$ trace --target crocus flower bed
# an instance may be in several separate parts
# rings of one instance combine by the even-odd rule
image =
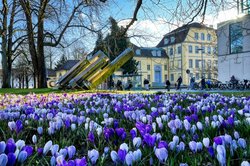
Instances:
[[[58,165],[62,166],[105,165],[245,165],[249,166],[250,154],[250,97],[226,97],[219,94],[204,94],[200,95],[182,94],[70,94],[58,94],[40,95],[30,94],[25,96],[9,95],[0,96],[1,101],[0,120],[0,165]]]

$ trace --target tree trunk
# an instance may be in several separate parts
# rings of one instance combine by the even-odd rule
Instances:
[[[41,0],[40,3],[40,7],[41,7],[39,11],[38,20],[38,26],[37,43],[37,55],[39,63],[38,64],[38,88],[47,88],[47,87],[46,68],[44,52],[44,15],[46,6],[48,2],[48,0]]]
[[[31,57],[33,67],[35,75],[39,82],[38,72],[37,72],[39,68],[38,65],[39,62],[37,56],[36,46],[35,45],[34,34],[32,22],[32,17],[31,12],[30,5],[29,1],[21,0],[20,1],[20,3],[24,11],[26,19],[27,28],[28,42],[29,46],[29,50]],[[35,81],[34,83],[34,88],[35,86]]]
[[[3,31],[2,34],[2,52],[2,67],[3,81],[2,88],[11,88],[10,76],[11,72],[9,71],[8,70],[8,57],[7,59],[8,54],[7,35],[7,29],[8,9],[7,2],[5,1],[3,1],[3,13],[2,30]]]

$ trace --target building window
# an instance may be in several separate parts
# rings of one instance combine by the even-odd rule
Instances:
[[[196,73],[196,80],[199,80],[200,79],[199,74],[200,73]]]
[[[182,47],[180,46],[178,46],[177,50],[178,54],[181,54],[182,52]]]
[[[136,50],[136,55],[141,55],[141,50],[139,49]]]
[[[167,38],[164,39],[164,44],[168,44],[169,43],[169,39]]]
[[[211,72],[208,72],[207,76],[208,74],[208,79],[211,79]]]
[[[159,49],[157,52],[157,56],[161,57],[159,56],[161,56],[161,51]]]
[[[171,43],[174,43],[175,41],[175,37],[171,37]]]
[[[199,68],[199,64],[200,60],[195,60],[195,68]]]
[[[211,67],[211,60],[208,60],[207,62],[207,66],[210,67]]]
[[[189,59],[189,68],[193,68],[193,60],[191,59]]]
[[[201,33],[201,40],[205,41],[203,40],[205,40],[205,36],[204,33]]]
[[[214,47],[213,50],[213,54],[216,55],[217,55],[217,47]]]
[[[194,36],[195,34],[195,40],[199,40],[199,33],[195,33]]]
[[[207,53],[210,54],[211,54],[211,47],[209,45],[207,48]]]
[[[178,60],[178,68],[181,69],[182,63],[181,65],[181,60]]]
[[[171,74],[171,81],[174,81],[174,74]]]
[[[150,70],[150,65],[147,65],[147,70]]]
[[[195,46],[195,53],[198,54],[199,52],[199,47],[197,46]]]
[[[174,68],[174,62],[172,60],[170,63],[171,68]]]
[[[138,70],[141,70],[141,61],[138,61],[138,65],[137,66]]]
[[[172,55],[173,55],[173,48],[170,48],[170,50],[169,54]]]
[[[189,45],[188,48],[189,49],[189,53],[192,53],[192,47],[193,49],[192,45]]]
[[[211,41],[211,34],[208,33],[207,36],[207,40],[210,41]]]
[[[168,75],[166,75],[168,74],[164,75],[166,81],[168,79]]]
[[[147,78],[150,82],[150,75],[147,75]]]
[[[243,30],[240,21],[239,23],[235,23],[230,25],[230,53],[237,53],[242,52],[243,48],[243,33],[242,35]]]
[[[167,71],[167,65],[165,63],[164,67],[164,70]]]
[[[203,45],[201,48],[202,53],[205,53],[205,47]]]

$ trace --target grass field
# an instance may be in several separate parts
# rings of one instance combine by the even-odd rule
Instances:
[[[107,90],[61,90],[48,88],[42,89],[15,89],[12,88],[8,89],[0,89],[0,94],[16,94],[25,95],[31,93],[39,94],[58,93],[119,93],[123,94],[132,93],[170,93],[181,93],[179,92],[172,91],[168,92],[159,90],[143,91],[125,91]],[[227,96],[233,96],[231,95],[238,96],[250,96],[250,91],[246,91],[228,92],[229,91],[223,92],[222,91],[216,92],[203,92],[197,91],[195,92],[187,92],[185,93],[192,94],[211,93],[218,93]]]

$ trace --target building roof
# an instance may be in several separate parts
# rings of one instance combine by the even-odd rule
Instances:
[[[165,50],[161,48],[153,47],[139,47],[133,44],[132,46],[132,50],[133,49],[135,53],[135,57],[144,57],[159,58],[168,58],[168,55],[167,55]]]
[[[67,60],[64,64],[57,69],[57,71],[62,70],[69,70],[80,61],[78,60]]]
[[[47,69],[47,76],[50,77],[56,77],[56,71],[52,69]]]
[[[213,28],[208,27],[205,25],[195,22],[194,23],[183,25],[183,26],[176,29],[164,35],[164,36],[161,41],[160,41],[156,47],[162,47],[176,44],[181,43],[185,40],[188,33],[191,27],[192,28],[204,28],[213,30]],[[165,42],[166,39],[169,42]]]

